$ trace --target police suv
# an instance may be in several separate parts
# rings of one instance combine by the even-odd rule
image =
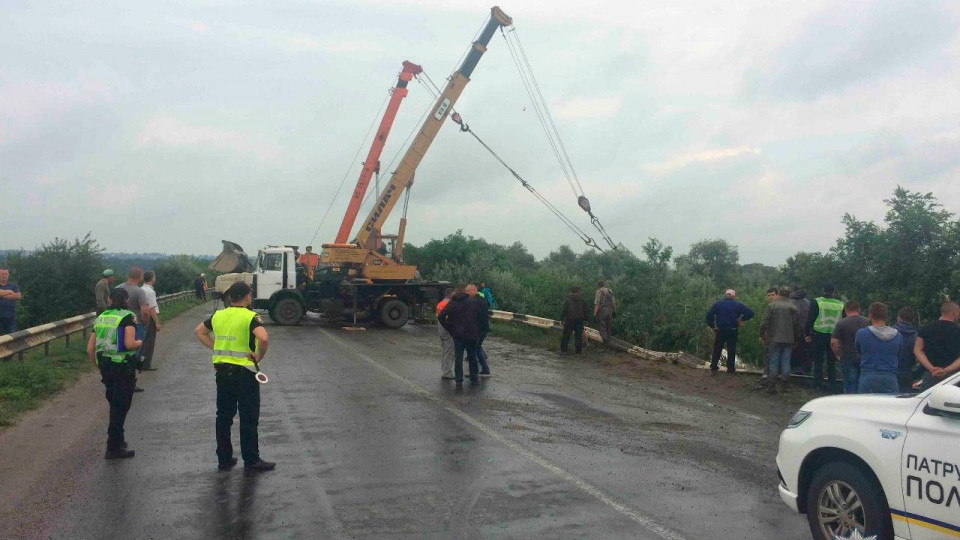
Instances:
[[[776,460],[780,477],[779,493],[783,501],[793,509],[806,514],[814,539],[846,538],[857,533],[866,538],[923,540],[960,537],[960,376],[956,374],[919,395],[849,395],[826,397],[811,401],[795,414],[781,436]]]

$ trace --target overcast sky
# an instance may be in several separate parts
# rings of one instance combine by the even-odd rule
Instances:
[[[438,85],[453,71],[492,4],[477,0],[223,1],[183,0],[170,2],[5,0],[0,9],[0,247],[31,249],[55,237],[82,237],[88,230],[109,251],[217,254],[225,238],[254,251],[265,244],[309,244],[343,178],[346,182],[313,243],[333,241],[369,141],[363,142],[404,60],[420,63]],[[843,213],[880,221],[895,185],[936,194],[950,211],[960,211],[960,38],[960,4],[954,1],[807,1],[672,2],[525,0],[500,6],[511,16],[589,199],[611,236],[637,253],[648,237],[656,237],[681,253],[699,239],[720,237],[739,247],[742,262],[779,264],[796,251],[825,251],[842,232]],[[408,241],[417,244],[457,231],[505,244],[521,241],[538,257],[565,243],[581,251],[583,245],[476,143],[448,122],[420,167],[410,199]],[[586,230],[593,232],[548,145],[502,36],[496,35],[456,108],[506,161]],[[386,168],[433,99],[414,81],[381,159]]]

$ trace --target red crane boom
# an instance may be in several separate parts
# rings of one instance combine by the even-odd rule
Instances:
[[[416,75],[422,72],[422,67],[404,60],[402,70],[398,77],[398,81],[387,106],[376,135],[366,158],[356,186],[334,243],[341,244],[347,242],[365,194],[375,170],[379,168],[379,159],[403,98],[408,94],[407,84]]]

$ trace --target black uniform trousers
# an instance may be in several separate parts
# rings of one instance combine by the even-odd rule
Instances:
[[[722,351],[725,347],[727,351],[727,371],[731,373],[735,372],[735,367],[736,349],[738,337],[738,329],[734,328],[717,328],[715,334],[715,339],[711,359],[711,370],[718,371],[718,366]]]
[[[109,420],[107,446],[107,451],[115,451],[120,450],[125,446],[124,429],[125,419],[131,406],[136,382],[136,375],[134,367],[127,363],[116,363],[107,358],[98,358],[98,364],[105,389],[105,395],[109,405]]]
[[[260,389],[254,373],[239,365],[219,363],[215,364],[217,392],[216,435],[217,447],[216,451],[219,463],[224,464],[229,462],[233,456],[233,447],[231,441],[231,428],[234,416],[239,413],[239,425],[241,456],[246,464],[252,464],[260,461],[258,442],[258,426],[260,411]]]
[[[824,360],[826,360],[828,389],[833,390],[835,386],[836,376],[836,357],[830,346],[831,337],[831,333],[823,333],[814,331],[813,334],[813,388],[817,389],[821,388],[823,378]]]
[[[584,320],[582,319],[569,319],[564,321],[560,347],[561,352],[567,352],[571,332],[574,336],[575,350],[577,354],[582,352],[583,341]]]

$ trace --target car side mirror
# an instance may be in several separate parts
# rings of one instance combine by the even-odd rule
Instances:
[[[926,408],[941,413],[947,413],[960,418],[960,388],[951,384],[949,385],[942,385],[934,387],[929,396],[927,401]]]

